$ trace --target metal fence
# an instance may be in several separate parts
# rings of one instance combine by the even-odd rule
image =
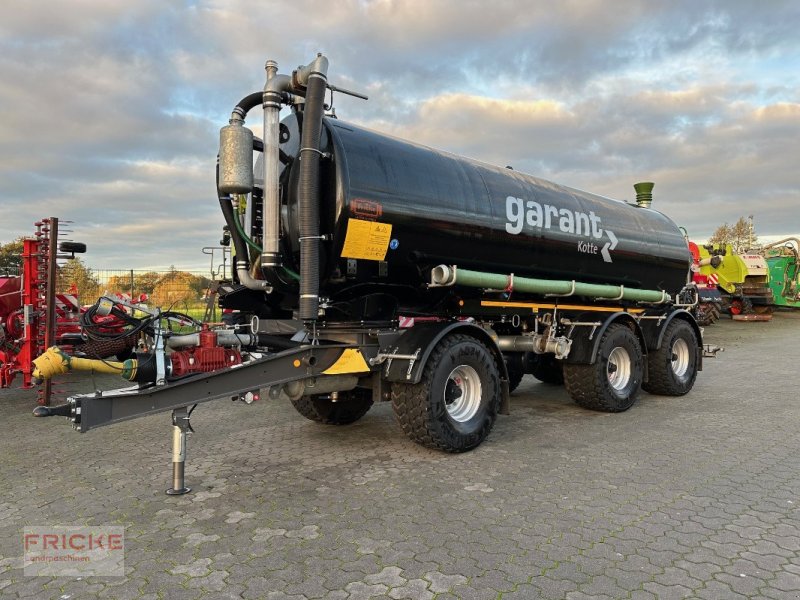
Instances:
[[[217,321],[218,308],[210,289],[212,282],[209,272],[187,271],[176,269],[161,271],[104,269],[91,269],[73,261],[69,261],[58,269],[57,293],[70,293],[77,296],[79,305],[93,304],[101,295],[118,295],[130,300],[143,302],[148,305],[187,313],[196,318],[208,317]]]

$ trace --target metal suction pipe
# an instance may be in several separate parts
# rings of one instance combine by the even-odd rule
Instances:
[[[279,165],[279,149],[280,111],[284,95],[291,89],[291,78],[287,75],[277,75],[277,62],[268,59],[265,66],[267,78],[263,93],[263,108],[264,112],[263,129],[264,155],[263,221],[264,227],[261,260],[261,267],[276,267],[281,265],[279,242],[280,228]]]
[[[245,333],[239,333],[229,330],[215,330],[218,345],[223,346],[250,346],[256,344],[256,338],[253,334]],[[192,333],[173,336],[166,339],[166,345],[168,348],[175,349],[200,345],[200,333]]]

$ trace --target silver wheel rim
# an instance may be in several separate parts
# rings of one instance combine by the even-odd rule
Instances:
[[[626,349],[619,347],[615,347],[609,355],[607,365],[607,375],[609,383],[614,390],[621,391],[627,387],[631,377],[631,361],[630,356]]]
[[[673,372],[677,377],[681,377],[685,376],[689,368],[689,361],[690,353],[688,343],[683,339],[677,339],[672,347],[671,358],[671,365]]]
[[[481,394],[482,390],[480,378],[477,372],[473,367],[466,365],[461,365],[452,370],[448,377],[445,387],[444,400],[448,414],[456,422],[467,422],[476,415],[481,405]]]

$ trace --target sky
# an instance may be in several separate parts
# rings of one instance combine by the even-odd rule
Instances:
[[[72,221],[72,238],[88,245],[83,261],[97,269],[207,269],[203,246],[218,246],[223,220],[215,197],[214,172],[219,132],[239,98],[264,87],[264,60],[274,58],[285,73],[322,52],[329,58],[329,82],[370,95],[367,102],[335,95],[338,118],[406,139],[621,200],[633,201],[635,181],[655,181],[653,206],[687,229],[694,240],[706,239],[720,224],[753,215],[756,233],[765,241],[800,233],[800,2],[789,0],[632,0],[486,1],[465,0],[211,1],[3,0],[0,13],[0,244],[32,232],[34,222],[50,215]],[[247,124],[260,129],[260,110],[251,111]]]

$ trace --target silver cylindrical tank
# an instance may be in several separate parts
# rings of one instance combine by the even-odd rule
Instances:
[[[245,127],[241,121],[232,120],[229,125],[222,127],[220,131],[220,141],[219,191],[223,194],[246,194],[251,192],[254,184],[253,177],[253,134],[251,130]]]

